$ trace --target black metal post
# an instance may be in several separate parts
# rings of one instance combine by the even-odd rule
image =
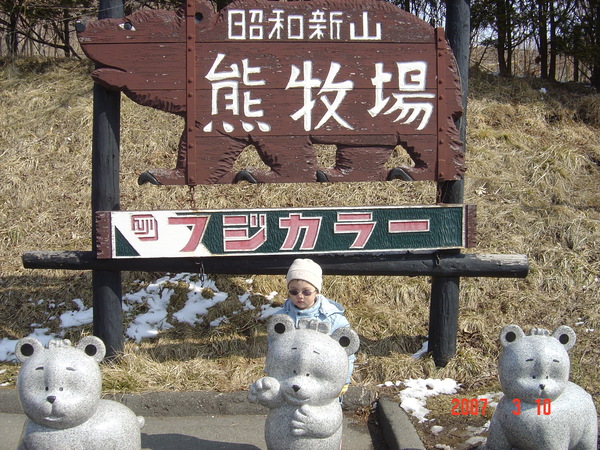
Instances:
[[[456,345],[459,309],[459,297],[460,277],[432,277],[428,350],[432,352],[436,366],[444,367],[456,352]],[[462,142],[466,149],[466,114],[467,106],[470,28],[470,0],[446,0],[447,13],[446,20],[446,36],[456,58],[461,77],[462,97],[464,113],[458,124]],[[449,203],[462,204],[464,200],[464,180],[439,183],[438,188],[438,201],[442,203]]]
[[[120,160],[120,92],[110,91],[98,85],[94,85],[93,98],[93,133],[92,156],[92,204],[93,250],[96,251],[96,230],[94,218],[96,211],[110,211],[120,209],[120,191],[119,182]],[[111,359],[124,350],[124,339],[122,321],[122,292],[120,271],[92,270],[94,335],[103,340],[107,350],[106,357]],[[123,0],[100,0],[98,19],[124,17]]]

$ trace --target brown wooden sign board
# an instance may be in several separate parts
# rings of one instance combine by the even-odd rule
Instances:
[[[232,183],[242,179],[259,182],[365,181],[394,179],[443,181],[460,179],[465,169],[462,145],[454,122],[462,115],[460,84],[456,63],[441,28],[436,28],[389,3],[376,0],[355,1],[329,0],[282,2],[259,0],[239,0],[217,13],[210,1],[188,0],[179,11],[144,10],[121,19],[106,19],[78,26],[78,38],[86,55],[98,65],[92,75],[95,81],[108,88],[121,90],[135,102],[185,117],[186,124],[179,147],[176,169],[152,169],[139,179],[160,184],[193,184]],[[233,164],[246,147],[252,144],[269,170],[232,171]],[[313,144],[336,144],[336,161],[333,167],[319,167]],[[385,168],[395,146],[401,145],[413,160],[414,167]]]

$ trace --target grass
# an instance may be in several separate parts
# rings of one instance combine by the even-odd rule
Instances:
[[[462,279],[457,354],[445,368],[436,368],[430,358],[416,360],[410,356],[420,348],[428,333],[429,279],[422,277],[324,277],[324,293],[347,307],[347,317],[362,339],[352,384],[373,387],[381,383],[414,377],[453,378],[462,384],[460,399],[498,390],[496,363],[499,350],[498,333],[505,324],[516,323],[526,330],[535,326],[553,330],[563,323],[576,329],[578,341],[571,352],[571,380],[588,390],[600,407],[597,362],[600,358],[600,137],[600,96],[584,86],[524,78],[508,80],[472,72],[469,98],[465,202],[478,205],[478,247],[469,251],[479,253],[528,254],[531,274],[524,279]],[[70,308],[75,297],[91,305],[91,274],[84,271],[24,270],[20,254],[30,250],[87,250],[91,248],[91,215],[90,211],[92,83],[89,64],[68,60],[19,60],[0,63],[0,278],[0,338],[18,339],[30,333],[33,322],[58,330],[57,315]],[[241,390],[261,375],[266,349],[265,326],[253,312],[242,311],[236,294],[245,291],[251,278],[255,308],[269,302],[263,294],[286,291],[283,277],[251,276],[240,277],[215,276],[218,288],[233,295],[210,311],[209,320],[226,315],[230,322],[216,328],[201,324],[194,327],[173,321],[174,328],[139,343],[128,342],[122,360],[103,366],[105,391],[140,392],[150,390]],[[175,166],[176,150],[183,123],[181,119],[134,104],[124,97],[122,102],[121,205],[122,210],[211,208],[387,205],[398,204],[433,204],[436,188],[430,183],[387,183],[288,185],[254,185],[179,187],[137,186],[137,175],[150,168]],[[435,421],[449,430],[433,439],[428,425],[419,430],[427,445],[458,441],[452,427],[462,429],[475,423],[450,414],[450,398],[429,400]],[[154,280],[164,274],[124,272],[124,293]],[[18,366],[0,363],[0,382],[14,383]],[[246,149],[238,165],[258,165],[258,161],[252,149]],[[68,331],[67,337],[75,341],[91,331],[91,325]],[[169,315],[183,302],[182,294],[174,295]],[[320,158],[331,159],[331,148],[322,148]],[[385,388],[381,394],[395,395],[394,389]],[[274,297],[275,305],[284,301],[280,293]]]

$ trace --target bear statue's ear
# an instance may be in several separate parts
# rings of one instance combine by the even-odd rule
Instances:
[[[106,353],[106,348],[102,340],[95,336],[86,336],[80,340],[76,347],[78,349],[84,352],[88,356],[95,360],[98,364],[102,361]]]
[[[499,338],[502,346],[505,347],[519,340],[525,336],[523,331],[518,325],[512,324],[506,326],[501,330]]]
[[[295,324],[292,318],[284,314],[277,314],[272,316],[267,325],[267,330],[268,338],[271,339],[290,331],[291,330],[295,329]]]
[[[18,361],[22,363],[24,362],[36,353],[38,353],[44,350],[43,345],[35,338],[28,337],[22,339],[18,341],[15,347],[15,355]]]
[[[358,349],[360,344],[360,340],[357,334],[349,327],[342,327],[334,331],[330,336],[339,343],[348,355],[354,354]]]
[[[576,335],[573,329],[567,326],[563,325],[557,328],[552,334],[552,337],[556,338],[564,347],[567,352],[575,345],[576,339]]]

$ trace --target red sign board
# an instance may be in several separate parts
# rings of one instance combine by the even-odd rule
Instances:
[[[398,177],[408,180],[458,180],[465,170],[462,147],[454,122],[462,114],[460,84],[456,64],[441,28],[436,28],[389,3],[376,0],[361,1],[323,0],[284,2],[261,0],[239,0],[217,13],[209,1],[191,0],[178,11],[144,10],[121,19],[105,19],[78,27],[78,37],[85,54],[97,63],[94,80],[108,88],[121,90],[138,103],[183,116],[187,122],[181,139],[176,169],[150,169],[144,179],[161,184],[192,184],[230,183],[243,179],[260,182],[358,181],[386,180]],[[270,170],[245,170],[238,174],[231,170],[240,153],[251,144]],[[332,167],[319,167],[314,144],[336,144],[336,164]],[[391,168],[386,165],[396,145],[401,145],[413,160],[415,166]]]

